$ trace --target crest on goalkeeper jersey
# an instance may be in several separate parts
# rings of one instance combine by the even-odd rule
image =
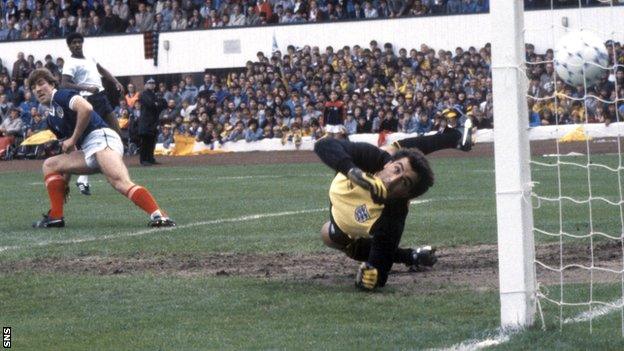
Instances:
[[[371,218],[370,214],[366,205],[365,204],[355,208],[354,214],[357,222],[362,223]]]

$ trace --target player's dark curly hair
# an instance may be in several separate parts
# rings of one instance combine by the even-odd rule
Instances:
[[[409,192],[409,198],[415,198],[425,193],[434,183],[434,175],[428,161],[423,153],[417,149],[403,149],[396,152],[393,157],[393,161],[398,160],[402,158],[407,157],[412,168],[418,174],[418,180],[413,185]]]
[[[74,39],[80,39],[83,43],[84,41],[84,37],[82,34],[75,32],[71,32],[73,33],[68,34],[66,38],[66,42],[68,46]]]

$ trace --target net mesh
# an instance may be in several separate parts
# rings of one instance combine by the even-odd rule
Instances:
[[[594,319],[619,309],[621,330],[624,337],[624,209],[622,149],[622,134],[624,126],[618,104],[624,101],[616,74],[618,69],[623,69],[622,60],[615,49],[609,49],[609,65],[599,67],[609,75],[596,85],[588,86],[586,82],[578,88],[571,87],[556,78],[556,73],[548,68],[554,66],[553,54],[527,55],[526,70],[529,87],[527,98],[532,116],[538,118],[537,125],[549,121],[555,129],[555,154],[535,156],[530,161],[533,182],[534,232],[536,244],[536,259],[534,265],[538,282],[537,299],[543,327],[548,324],[548,303],[558,311],[557,321],[560,329],[567,323],[588,321],[591,333]],[[525,28],[525,41],[530,44],[532,37],[550,34],[555,45],[562,34],[571,29],[593,32],[603,39],[621,40],[624,36],[616,31],[618,18],[615,6],[611,1],[603,1],[609,14],[605,19],[612,30],[606,31],[584,21],[584,0],[578,0],[578,9],[574,9],[574,24],[572,28],[562,26],[562,13],[555,8],[555,1],[551,0],[551,25],[543,28]],[[587,61],[585,67],[598,64]],[[566,140],[578,141],[570,145]],[[585,144],[579,148],[579,140]],[[564,23],[572,18],[565,18]]]

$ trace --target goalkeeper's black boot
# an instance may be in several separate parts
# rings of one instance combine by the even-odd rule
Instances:
[[[464,151],[470,151],[472,147],[473,143],[473,123],[471,119],[470,118],[466,118],[463,129],[461,139],[460,139],[457,147],[461,150]]]
[[[35,228],[50,228],[54,227],[58,228],[66,226],[65,225],[65,223],[64,218],[57,219],[49,217],[49,214],[44,214],[42,219],[35,222],[31,225]]]
[[[421,270],[425,267],[432,267],[436,263],[438,259],[435,253],[437,249],[431,246],[425,246],[412,249],[412,265],[407,265],[410,270],[415,271]]]

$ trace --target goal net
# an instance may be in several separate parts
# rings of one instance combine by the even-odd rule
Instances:
[[[491,17],[496,35],[492,43],[497,201],[501,311],[502,326],[522,326],[534,324],[537,315],[543,327],[557,325],[561,328],[570,323],[588,323],[590,332],[596,319],[616,318],[624,336],[624,210],[622,150],[624,87],[624,58],[619,44],[624,38],[620,22],[624,15],[624,7],[605,0],[601,6],[586,7],[586,1],[579,0],[574,8],[557,8],[558,1],[550,0],[550,9],[524,13],[521,2],[492,2]],[[600,38],[598,45],[586,41],[581,33]],[[579,58],[583,60],[580,66],[569,65]],[[574,74],[580,74],[574,85]],[[608,57],[600,57],[603,50]]]

